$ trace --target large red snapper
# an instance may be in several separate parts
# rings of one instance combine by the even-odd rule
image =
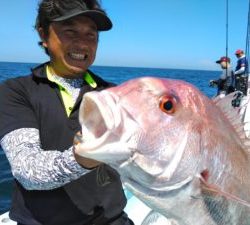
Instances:
[[[239,109],[231,107],[232,95],[215,103],[204,95],[192,85],[182,81],[145,77],[126,82],[118,86],[99,92],[90,92],[84,96],[80,110],[80,122],[82,126],[82,142],[75,146],[76,154],[102,161],[112,166],[119,172],[126,187],[135,195],[155,211],[163,215],[173,224],[200,225],[250,225],[250,212],[249,208],[250,196],[250,164],[244,134],[238,113]]]

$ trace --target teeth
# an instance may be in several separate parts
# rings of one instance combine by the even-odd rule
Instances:
[[[87,56],[86,54],[74,53],[69,53],[69,56],[74,59],[79,60],[84,60],[88,57]]]

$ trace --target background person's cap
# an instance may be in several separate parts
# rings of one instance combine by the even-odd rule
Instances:
[[[225,56],[221,57],[218,61],[217,59],[216,63],[226,62],[230,63],[230,61],[231,61],[229,57],[226,57]]]
[[[235,55],[237,55],[243,53],[244,53],[244,51],[240,49],[238,49],[237,51],[236,49]]]
[[[111,29],[112,27],[112,23],[108,16],[103,12],[101,10],[95,9],[90,9],[89,10],[84,2],[80,2],[82,3],[80,4],[75,5],[75,7],[71,9],[65,9],[65,10],[61,8],[57,15],[53,16],[55,17],[50,20],[53,21],[61,21],[66,20],[78,15],[83,15],[90,18],[96,23],[97,29],[99,31],[106,31]]]

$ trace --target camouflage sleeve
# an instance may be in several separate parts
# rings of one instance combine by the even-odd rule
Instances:
[[[89,170],[82,168],[75,160],[73,153],[72,147],[62,152],[56,150],[50,151],[43,151],[40,146],[39,130],[32,128],[22,128],[13,131],[5,135],[0,142],[3,149],[8,159],[11,166],[13,176],[28,190],[47,190],[60,187],[67,183],[80,177],[88,172]]]

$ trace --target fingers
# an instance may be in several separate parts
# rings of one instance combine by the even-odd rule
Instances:
[[[78,148],[77,147],[79,146],[74,146],[73,150],[75,159],[79,165],[80,164],[83,168],[88,169],[93,169],[97,167],[101,164],[102,164],[102,163],[93,159],[87,158],[83,156],[77,152]]]
[[[82,141],[82,136],[81,132],[77,132],[74,137],[73,142],[73,150],[75,158],[78,164],[79,164],[83,167],[87,169],[93,169],[97,167],[101,164],[102,164],[101,162],[91,159],[87,158],[82,156],[81,151],[82,151],[79,146],[76,146],[84,141]]]
[[[76,133],[73,140],[73,144],[76,145],[82,143],[82,136],[80,131]]]

